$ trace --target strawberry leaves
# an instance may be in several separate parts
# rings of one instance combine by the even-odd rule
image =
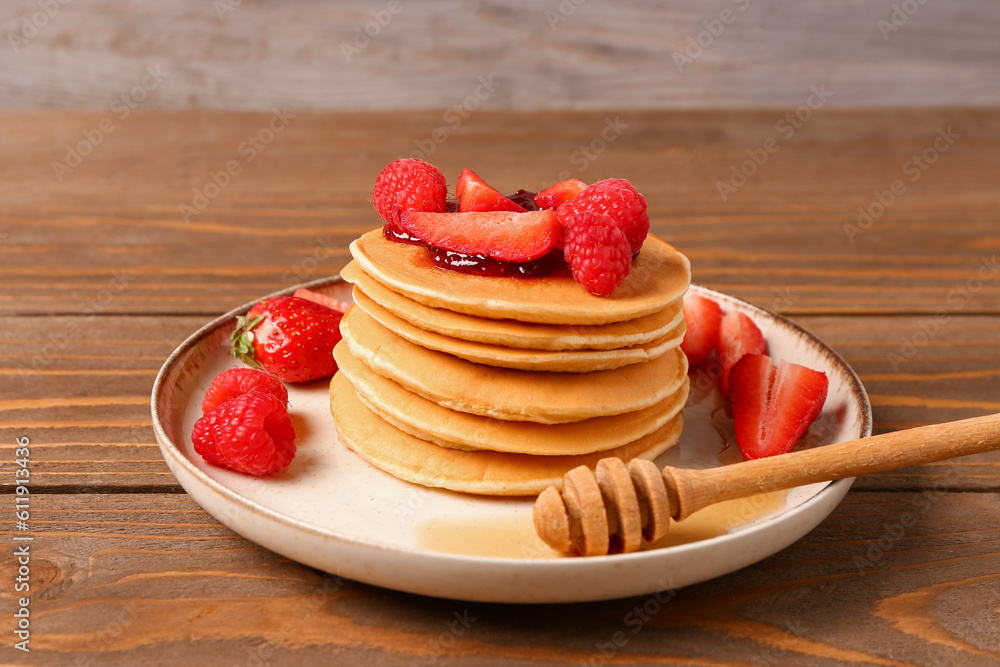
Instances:
[[[245,364],[253,368],[260,368],[254,357],[254,338],[253,329],[264,320],[264,315],[259,315],[252,318],[248,316],[237,316],[237,326],[230,336],[231,346],[229,353]]]

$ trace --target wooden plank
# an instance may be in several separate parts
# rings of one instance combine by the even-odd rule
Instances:
[[[279,5],[228,0],[144,4],[118,0],[60,4],[25,26],[42,8],[32,0],[16,0],[4,8],[4,48],[10,65],[0,75],[0,100],[6,108],[105,108],[123,96],[143,108],[266,110],[274,106],[323,109],[389,109],[444,108],[463,101],[476,91],[480,77],[493,76],[496,88],[483,103],[493,108],[658,108],[794,106],[802,103],[810,86],[825,82],[836,94],[830,103],[847,107],[998,103],[996,61],[1000,52],[992,27],[1000,20],[997,3],[979,0],[908,4],[894,13],[891,2],[834,4],[817,0],[774,0],[770,2],[677,0],[667,5],[651,1],[514,3],[496,2],[470,5],[452,0],[427,0],[417,3],[300,0]],[[152,64],[167,73],[154,89],[132,93]]]
[[[393,592],[327,576],[266,551],[229,532],[184,495],[44,495],[33,497],[31,664],[55,667],[96,660],[102,665],[169,664],[187,665],[340,663],[374,665],[670,664],[697,665],[994,665],[1000,658],[996,621],[1000,600],[997,512],[1000,495],[941,493],[919,506],[915,494],[852,492],[821,526],[787,550],[732,575],[657,596],[569,606],[494,605],[434,599]],[[13,581],[16,566],[9,540],[4,542],[0,568]],[[0,649],[0,661],[21,665],[24,658],[6,642]],[[14,522],[10,508],[0,512],[5,530]]]
[[[85,317],[7,317],[0,333],[0,454],[6,462],[12,458],[15,438],[28,434],[38,455],[33,458],[33,482],[37,487],[66,491],[84,488],[108,491],[151,487],[172,490],[179,488],[159,454],[150,425],[148,401],[156,371],[175,346],[204,323],[209,317],[142,317],[102,316],[91,321]],[[1000,410],[1000,316],[954,316],[923,343],[914,347],[912,357],[898,360],[890,355],[905,355],[904,339],[913,341],[926,316],[796,316],[797,322],[831,344],[855,367],[873,399],[876,432],[965,418]],[[859,489],[931,489],[943,486],[958,490],[1000,490],[1000,452],[859,479]],[[10,487],[13,478],[0,479],[0,489]]]
[[[561,177],[629,177],[648,198],[654,231],[674,243],[692,258],[696,281],[794,313],[869,313],[1000,312],[1000,271],[997,267],[999,197],[992,167],[1000,147],[1000,112],[949,109],[920,111],[819,111],[788,140],[774,128],[784,115],[774,112],[476,113],[437,144],[429,139],[443,123],[440,113],[297,114],[261,151],[248,152],[247,138],[269,128],[270,114],[133,113],[59,181],[53,169],[107,114],[82,112],[0,113],[7,131],[0,139],[0,314],[86,313],[215,314],[268,291],[337,272],[348,259],[347,243],[380,222],[369,203],[374,176],[389,160],[412,153],[422,141],[434,148],[430,157],[453,181],[464,166],[486,165],[485,176],[502,190],[537,189]],[[905,180],[906,192],[860,235],[848,236],[843,226],[856,223],[856,208],[878,205],[873,193],[887,191],[895,180]],[[717,186],[772,137],[779,147],[742,187],[722,200]],[[908,180],[906,163],[934,145],[939,127],[961,135],[915,183]],[[223,174],[230,161],[240,171],[235,177]],[[205,204],[192,214],[180,207]]]
[[[876,433],[968,418],[1000,411],[1000,360],[995,353],[1000,347],[1000,333],[992,316],[963,316],[947,312],[947,317],[919,316],[873,318],[863,317],[795,317],[797,322],[833,346],[857,372],[871,398]],[[962,489],[995,489],[1000,471],[1000,452],[993,452],[860,478],[855,483],[863,489],[920,489],[940,487]]]
[[[149,397],[158,368],[177,345],[206,321],[201,317],[80,317],[6,318],[0,340],[0,447],[6,463],[13,460],[16,437],[29,436],[32,444],[32,483],[35,488],[62,488],[81,489],[153,487],[179,489],[161,456],[151,428]],[[13,476],[1,484],[8,490],[13,483]]]

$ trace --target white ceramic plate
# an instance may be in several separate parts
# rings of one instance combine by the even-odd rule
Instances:
[[[846,494],[853,480],[817,484],[704,511],[677,525],[664,545],[631,554],[584,558],[559,558],[535,538],[531,523],[532,499],[498,499],[469,496],[407,484],[371,466],[339,443],[328,407],[328,381],[289,387],[290,409],[298,436],[298,455],[287,469],[267,478],[253,478],[208,465],[194,452],[189,433],[200,414],[201,397],[216,374],[238,363],[225,351],[236,314],[246,313],[250,303],[209,323],[182,343],[169,357],[157,376],[152,395],[153,424],[163,456],[181,485],[209,513],[236,532],[265,547],[304,564],[351,579],[407,592],[473,601],[532,603],[591,601],[653,593],[710,579],[752,564],[788,546],[819,524]],[[813,446],[871,435],[871,410],[865,390],[849,366],[822,342],[781,317],[722,294],[694,286],[692,290],[718,300],[725,310],[741,310],[754,319],[767,339],[772,356],[827,372],[831,388],[824,411],[807,436]],[[732,460],[736,450],[725,446],[731,423],[720,408],[714,381],[694,373],[681,443],[656,460],[658,464],[710,468]],[[333,277],[306,286],[347,300],[350,286]]]

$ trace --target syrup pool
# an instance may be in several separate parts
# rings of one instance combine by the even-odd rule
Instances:
[[[457,519],[436,518],[423,521],[417,526],[417,540],[421,547],[433,551],[465,555],[505,558],[556,558],[562,556],[545,544],[535,533],[530,508],[525,512],[520,512],[514,515],[485,515],[481,517]]]
[[[486,515],[475,517],[428,519],[418,524],[416,531],[418,545],[428,550],[453,554],[505,558],[556,558],[564,556],[545,545],[535,532],[531,512],[521,512],[515,515]],[[785,508],[788,492],[783,490],[710,505],[679,522],[671,520],[670,531],[666,537],[652,544],[644,543],[642,550],[655,549],[685,544],[724,535],[736,528],[752,523]]]

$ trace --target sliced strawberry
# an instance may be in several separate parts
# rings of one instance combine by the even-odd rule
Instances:
[[[704,360],[717,345],[719,340],[721,322],[723,317],[721,308],[716,302],[693,293],[689,292],[684,296],[683,311],[686,327],[686,332],[680,348],[688,358],[689,366],[694,366]]]
[[[720,387],[724,397],[729,398],[729,372],[738,361],[746,354],[768,354],[767,344],[758,328],[748,316],[742,313],[730,312],[722,318],[717,349],[722,367],[722,373],[720,379]]]
[[[456,196],[459,201],[459,212],[466,212],[507,211],[524,212],[525,208],[512,201],[490,186],[481,178],[469,169],[464,169],[456,186]]]
[[[482,255],[502,261],[522,263],[540,258],[556,247],[561,239],[563,228],[553,210],[516,213],[503,211],[491,212],[428,213],[416,212],[404,212],[400,214],[400,225],[405,231],[437,248],[472,255]]]
[[[543,209],[554,208],[573,199],[588,186],[578,179],[570,179],[555,184],[543,190],[536,195],[534,199],[538,209]]]
[[[332,297],[304,288],[299,288],[293,294],[293,296],[303,298],[328,307],[339,312],[344,313],[349,309],[352,304],[350,301],[342,302]]]
[[[732,391],[733,420],[738,447],[747,460],[787,453],[793,448],[821,411],[828,393],[828,379],[826,374],[796,364],[785,362],[775,365],[767,355],[747,354],[732,367],[729,380]]]

